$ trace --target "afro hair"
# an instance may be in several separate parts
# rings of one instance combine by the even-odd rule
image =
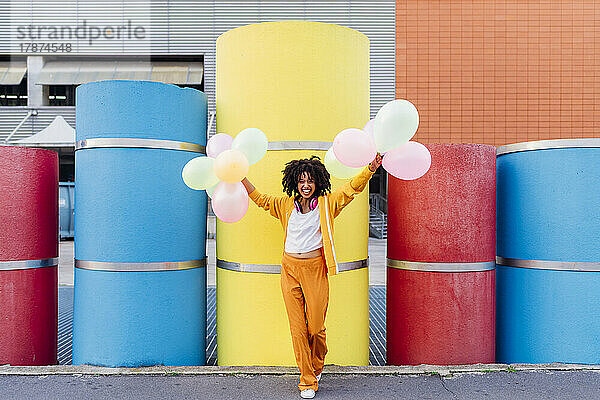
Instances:
[[[285,168],[282,170],[283,174],[282,183],[284,191],[287,195],[296,199],[301,196],[298,190],[298,182],[305,171],[311,179],[315,182],[315,189],[314,196],[318,197],[326,194],[331,191],[330,175],[326,168],[318,156],[311,156],[310,158],[304,159],[293,160],[286,163]]]

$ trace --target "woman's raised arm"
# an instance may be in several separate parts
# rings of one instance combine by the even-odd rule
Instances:
[[[270,214],[274,217],[280,219],[284,212],[284,208],[283,204],[289,198],[286,196],[274,196],[260,193],[248,179],[246,177],[241,181],[247,191],[251,200],[260,207],[267,211],[270,211]]]
[[[357,175],[355,177],[348,181],[334,192],[331,193],[330,198],[333,202],[333,206],[334,210],[333,214],[335,218],[342,210],[346,206],[353,200],[355,196],[363,191],[370,179],[382,162],[382,156],[377,152],[375,159]]]
[[[246,178],[245,178],[241,181],[247,191],[248,195],[249,194],[255,190],[255,188],[251,182]]]

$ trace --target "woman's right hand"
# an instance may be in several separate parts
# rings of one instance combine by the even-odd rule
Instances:
[[[255,189],[255,188],[249,180],[248,180],[246,176],[241,182],[244,186],[247,191],[248,194],[252,193]]]
[[[375,172],[382,163],[383,156],[379,153],[377,153],[374,159],[369,165],[369,169],[373,172]]]

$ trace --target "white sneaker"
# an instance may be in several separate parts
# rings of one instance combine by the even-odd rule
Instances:
[[[311,388],[303,390],[302,390],[300,394],[301,397],[306,399],[310,399],[315,397],[315,391]]]
[[[321,374],[320,374],[316,376],[317,382],[319,382],[321,378]]]

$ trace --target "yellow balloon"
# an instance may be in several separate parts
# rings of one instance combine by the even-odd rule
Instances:
[[[241,151],[234,149],[222,151],[216,158],[214,165],[214,170],[217,177],[222,181],[230,183],[240,182],[247,175],[249,167],[248,159],[246,157]]]

